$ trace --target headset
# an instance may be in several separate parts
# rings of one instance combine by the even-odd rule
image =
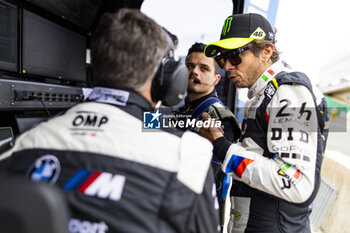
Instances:
[[[185,96],[187,88],[188,80],[188,74],[187,67],[179,61],[176,61],[174,57],[174,45],[173,41],[168,33],[164,31],[166,35],[168,43],[168,51],[161,63],[156,73],[152,83],[151,93],[153,102],[157,102],[161,101],[163,105],[168,107],[173,106],[181,102]]]

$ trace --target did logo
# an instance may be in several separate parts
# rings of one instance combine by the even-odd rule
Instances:
[[[148,112],[144,112],[143,115],[143,128],[146,129],[160,129],[161,127],[161,112],[160,114],[158,109],[157,111]]]

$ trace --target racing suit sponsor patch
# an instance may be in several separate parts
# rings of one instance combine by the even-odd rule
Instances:
[[[274,86],[272,82],[268,83],[265,89],[265,92],[267,96],[271,99],[273,95],[274,95],[276,91],[276,87]]]
[[[72,126],[70,129],[72,135],[78,135],[83,136],[85,135],[96,136],[97,132],[101,132],[104,131],[104,126],[108,123],[109,119],[106,115],[97,112],[91,111],[77,111],[75,116],[72,120]]]
[[[105,222],[101,221],[102,222],[97,222],[83,221],[76,219],[73,218],[69,220],[69,223],[68,228],[70,233],[104,233],[108,231],[108,227]]]
[[[111,89],[109,88],[95,87],[88,97],[88,100],[93,101],[107,103],[116,105],[121,106],[126,106],[127,102],[129,98],[130,94],[128,91],[123,90]]]
[[[125,176],[119,175],[103,172],[92,172],[82,169],[81,169],[62,187],[66,190],[75,190],[80,193],[90,196],[96,196],[103,199],[109,199],[115,201],[120,201],[123,192],[125,181]]]
[[[286,188],[290,188],[290,185],[291,183],[295,185],[297,183],[302,179],[302,173],[297,169],[288,164],[283,164],[278,171],[278,175],[284,177],[282,178],[286,178],[288,183],[285,182],[285,179],[282,180],[283,184],[283,185],[282,189]]]
[[[247,166],[254,161],[250,159],[235,155],[232,155],[232,156],[227,166],[226,167],[225,173],[229,173],[233,172],[240,178],[241,178]]]
[[[43,155],[35,160],[35,162],[31,165],[26,174],[26,178],[31,180],[35,182],[45,182],[51,184],[55,184],[60,174],[61,168],[59,160],[54,156],[52,155]]]

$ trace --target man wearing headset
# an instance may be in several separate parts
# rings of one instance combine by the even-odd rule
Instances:
[[[113,14],[104,15],[92,39],[92,61],[94,89],[88,98],[88,102],[79,104],[70,109],[62,115],[54,118],[25,133],[18,138],[14,147],[0,157],[1,162],[6,164],[6,169],[1,172],[7,175],[18,175],[34,182],[45,182],[62,188],[72,211],[72,218],[69,223],[69,231],[74,232],[110,232],[114,233],[125,232],[151,233],[158,232],[166,233],[175,232],[211,233],[220,230],[214,181],[210,164],[212,153],[212,146],[207,140],[192,132],[175,132],[170,131],[142,132],[142,121],[143,113],[153,111],[154,102],[151,96],[152,81],[161,62],[168,51],[168,46],[165,31],[151,19],[139,11],[124,8]]]
[[[221,76],[219,73],[219,67],[213,58],[206,57],[204,53],[205,44],[196,42],[190,48],[186,57],[186,66],[188,70],[188,76],[187,96],[184,105],[174,112],[183,115],[189,114],[194,118],[201,118],[201,113],[206,111],[214,118],[221,121],[221,122],[224,127],[225,138],[231,142],[239,138],[240,134],[240,130],[235,117],[231,111],[224,106],[218,98],[215,86],[219,83]],[[194,131],[198,131],[198,129],[193,129]]]

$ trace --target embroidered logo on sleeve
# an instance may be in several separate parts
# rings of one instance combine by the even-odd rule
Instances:
[[[247,166],[254,161],[255,160],[253,160],[236,155],[232,155],[232,156],[225,170],[225,173],[229,173],[233,172],[240,178],[241,178]]]

